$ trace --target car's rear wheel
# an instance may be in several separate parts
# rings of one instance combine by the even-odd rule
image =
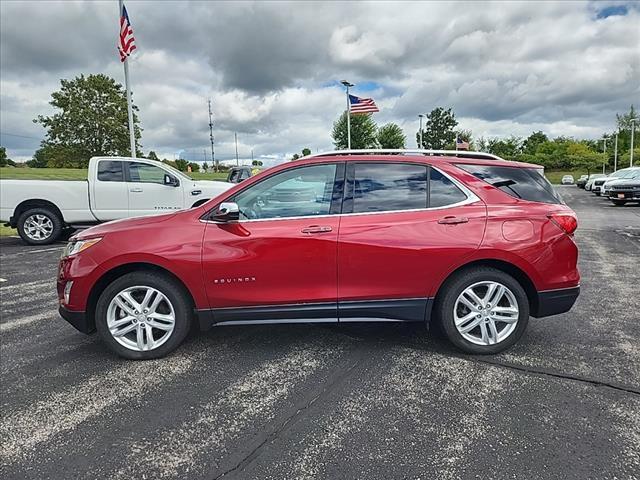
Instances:
[[[63,227],[63,221],[57,214],[50,209],[45,207],[37,207],[26,210],[19,216],[17,224],[17,229],[20,236],[25,243],[32,245],[44,245],[52,243],[60,237]]]
[[[150,359],[165,356],[180,345],[188,333],[191,325],[191,305],[184,288],[168,276],[154,272],[133,272],[120,277],[108,285],[98,300],[95,314],[97,331],[109,348],[119,355],[131,359]]]
[[[463,271],[452,278],[443,286],[442,294],[438,296],[435,307],[435,312],[448,339],[458,348],[468,353],[477,354],[492,354],[500,352],[510,347],[517,342],[526,329],[529,316],[529,302],[524,290],[517,280],[503,271],[487,267],[478,267]]]

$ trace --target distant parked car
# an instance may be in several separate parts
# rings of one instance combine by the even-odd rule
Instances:
[[[561,184],[564,185],[570,185],[574,184],[574,177],[571,175],[564,175],[561,180]]]
[[[584,189],[587,182],[589,178],[589,175],[583,175],[579,177],[579,178],[576,182],[576,186],[579,188]]]
[[[585,190],[590,191],[592,190],[593,184],[597,179],[607,176],[604,174],[591,174],[586,184],[585,185]]]
[[[630,167],[623,169],[619,170],[609,175],[606,180],[601,187],[601,195],[604,197],[608,197],[609,190],[612,185],[617,183],[622,180],[639,178],[640,174],[640,167]]]
[[[632,179],[626,179],[617,181],[612,185],[610,187],[608,196],[615,206],[622,206],[629,202],[640,202],[640,175]]]

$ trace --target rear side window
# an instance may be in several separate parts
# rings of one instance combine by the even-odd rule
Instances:
[[[436,169],[430,168],[429,187],[430,198],[429,207],[433,208],[438,207],[442,207],[458,203],[466,200],[466,196],[455,184]]]
[[[354,167],[353,213],[359,213],[427,208],[427,167],[423,165],[385,163],[365,164],[357,163]]]
[[[516,198],[530,201],[546,203],[558,204],[562,203],[561,199],[555,192],[552,186],[538,170],[534,168],[508,167],[485,165],[457,164],[457,166],[492,185],[506,193]]]
[[[119,161],[109,161],[103,160],[98,163],[98,173],[97,177],[99,181],[110,182],[124,182],[123,166],[123,162]]]
[[[129,173],[131,182],[150,183],[164,184],[165,171],[159,167],[139,162],[129,162]]]

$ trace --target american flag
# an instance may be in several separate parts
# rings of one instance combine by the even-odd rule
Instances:
[[[135,49],[136,49],[135,40],[126,8],[123,4],[120,20],[120,27],[118,49],[120,56],[121,62],[124,62]]]
[[[361,98],[353,95],[349,95],[350,108],[350,112],[353,114],[380,112],[376,105],[372,98]]]
[[[469,143],[464,141],[460,137],[456,137],[456,150],[469,150]]]

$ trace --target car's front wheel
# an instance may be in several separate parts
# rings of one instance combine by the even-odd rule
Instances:
[[[458,348],[468,353],[477,354],[492,354],[500,352],[514,345],[525,331],[529,316],[529,304],[527,296],[519,282],[505,272],[493,268],[479,267],[463,271],[452,278],[443,286],[444,290],[436,301],[435,312],[448,339]]]
[[[120,356],[131,359],[150,359],[164,356],[179,346],[189,332],[191,321],[191,305],[184,288],[171,278],[160,273],[143,271],[129,273],[115,280],[107,286],[97,302],[95,315],[97,332],[108,347]]]

